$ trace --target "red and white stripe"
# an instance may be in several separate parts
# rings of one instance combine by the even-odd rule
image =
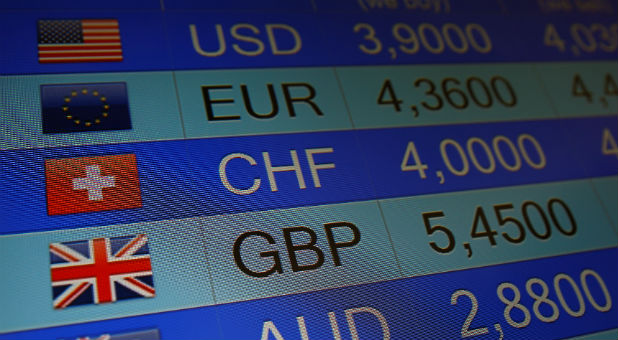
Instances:
[[[88,261],[89,259],[83,256],[83,255],[69,247],[66,246],[61,243],[50,243],[50,252],[69,262],[73,262]]]
[[[93,284],[93,280],[83,280],[74,283],[53,301],[54,308],[59,309],[67,307],[69,305],[87,289]]]
[[[145,297],[155,297],[155,288],[131,276],[126,276],[115,280],[114,281],[136,292]],[[146,272],[147,275],[152,275],[152,272]]]
[[[114,256],[116,258],[120,258],[133,255],[133,254],[148,242],[147,236],[144,234],[139,234],[123,247],[119,250],[118,250]]]

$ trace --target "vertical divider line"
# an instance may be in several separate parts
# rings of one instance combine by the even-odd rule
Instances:
[[[172,70],[172,77],[173,79],[176,96],[177,101],[177,105],[179,113],[180,121],[182,129],[183,137],[185,140],[187,137],[186,130],[184,120],[181,102],[180,99],[179,92],[176,75],[176,70]]]
[[[215,293],[214,286],[214,282],[212,273],[210,260],[209,253],[209,248],[207,245],[210,244],[210,239],[208,236],[208,231],[202,226],[200,226],[200,235],[207,241],[205,246],[202,247],[202,251],[204,252],[206,260],[206,265],[208,276],[210,283],[210,292],[212,296],[213,300],[213,304],[212,306],[215,310],[215,314],[216,316],[219,333],[222,338],[224,337],[222,323],[221,325],[221,320],[217,306],[218,305],[217,301],[217,297]]]
[[[378,206],[383,224],[392,250],[400,277],[404,276],[402,268],[392,238],[390,231],[387,225],[385,217],[373,182],[369,183],[373,192],[374,200]],[[357,131],[358,130],[353,121],[350,108],[342,86],[341,80],[337,72],[337,67],[332,67],[339,89],[342,98],[353,130],[356,141],[357,146],[360,150],[361,145]],[[365,154],[361,155],[364,165],[364,171],[369,174],[368,178],[372,178],[367,165],[368,161]]]
[[[169,34],[166,17],[165,15],[164,0],[160,0],[162,11],[161,15],[163,22],[163,27],[166,41],[165,42],[168,49],[168,55],[171,63],[172,63],[171,67],[172,79],[173,79],[177,105],[178,109],[181,127],[182,129],[183,139],[187,138],[186,130],[182,111],[182,107],[179,94],[179,90],[176,75],[175,61],[174,58],[170,44],[171,40]]]
[[[618,221],[614,221],[611,217],[609,213],[608,209],[605,203],[602,199],[600,195],[593,182],[592,182],[594,178],[587,178],[588,182],[591,187],[593,192],[595,195],[597,199],[601,204],[600,205],[604,213],[612,228],[618,237],[618,229],[616,229],[616,225],[614,224],[618,222]],[[618,177],[618,176],[614,176],[614,177]]]
[[[557,118],[561,118],[560,112],[559,111],[554,101],[549,92],[545,83],[540,75],[540,73],[538,69],[537,68],[537,64],[535,63],[531,63],[530,67],[531,67],[533,72],[531,73],[535,74],[538,83],[539,83],[544,95],[548,101],[554,114]]]
[[[376,200],[381,217],[385,227],[386,232],[390,242],[391,246],[400,275],[400,278],[405,276],[396,250],[394,245],[390,231],[387,224],[380,200]]]
[[[343,90],[343,88],[339,75],[338,75],[336,67],[332,67],[333,73],[337,82],[337,84],[347,112],[348,118],[352,126],[353,130],[357,130],[354,122],[352,118],[351,112],[347,99]]]
[[[211,290],[212,298],[213,296],[214,305],[217,305],[217,299],[214,288],[214,284],[209,257],[208,247],[204,247],[203,250],[206,256],[207,268],[208,275],[211,282],[210,286]],[[205,238],[206,240],[210,241],[208,237],[207,236],[208,232],[202,227],[200,227],[201,232],[201,236]]]

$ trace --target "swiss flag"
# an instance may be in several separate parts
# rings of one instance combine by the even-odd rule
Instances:
[[[136,159],[135,154],[124,154],[105,156],[52,159],[45,160],[45,167],[48,215],[57,215],[108,210],[135,208],[141,207],[142,205]]]

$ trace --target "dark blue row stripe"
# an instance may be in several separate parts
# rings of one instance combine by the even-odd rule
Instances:
[[[263,0],[259,2],[251,0],[238,0],[221,2],[213,1],[179,0],[143,0],[127,2],[120,0],[109,0],[104,3],[78,1],[74,0],[58,0],[51,4],[44,0],[13,1],[9,0],[0,0],[0,10],[31,10],[35,9],[72,10],[80,9],[97,10],[117,9],[122,10],[161,10],[165,11],[186,10],[200,10],[262,12],[282,11],[287,12],[364,12],[380,15],[391,13],[421,14],[427,16],[438,14],[447,15],[454,15],[465,13],[513,14],[536,15],[566,14],[593,15],[597,14],[614,15],[618,9],[615,3],[610,0],[605,0],[590,2],[569,1],[555,2],[548,1],[542,2],[531,0],[469,0],[465,2],[450,0],[429,1],[419,0],[341,0],[337,1],[321,0],[299,0],[295,1],[275,0]]]
[[[264,331],[273,339],[276,331],[285,339],[300,338],[305,330],[310,338],[331,339],[335,329],[343,339],[350,339],[354,330],[361,339],[384,339],[386,333],[393,339],[461,338],[463,328],[476,331],[479,339],[499,339],[501,331],[505,338],[531,338],[558,339],[602,331],[618,327],[618,248],[607,249],[500,265],[335,289],[133,317],[0,335],[1,339],[75,338],[79,336],[127,333],[137,331],[158,330],[161,339],[211,339],[215,338],[234,339],[260,338]],[[476,310],[468,327],[463,326],[473,307],[471,296],[477,301]],[[554,281],[558,281],[562,302],[555,287]],[[537,298],[527,291],[528,284]],[[515,298],[516,290],[521,298]]]
[[[1,233],[11,233],[179,218],[194,216],[214,215],[406,196],[614,175],[618,172],[618,157],[614,154],[602,154],[604,130],[618,139],[617,117],[589,118],[540,120],[533,121],[359,130],[200,139],[7,151],[0,152],[2,198],[0,202],[0,211],[11,212],[0,216]],[[46,205],[46,184],[44,166],[46,159],[109,155],[136,154],[142,201],[142,208],[48,216]],[[418,170],[402,171],[402,163],[408,153],[405,170],[416,165],[409,144],[414,142],[420,162],[424,165],[425,179]],[[459,148],[466,159],[468,172],[462,176],[464,167]],[[493,145],[495,141],[502,157],[500,161]],[[266,165],[267,161],[272,165],[271,178]],[[488,172],[492,161],[488,157],[493,159],[493,171]],[[446,159],[440,151],[443,143]],[[517,155],[513,154],[509,145],[513,146]],[[297,157],[297,172],[293,169]],[[537,143],[543,155],[536,148]],[[516,171],[517,159],[520,165]]]
[[[88,11],[54,12],[32,11],[0,12],[0,31],[12,33],[1,35],[0,74],[38,74],[55,73],[239,68],[321,66],[502,62],[616,60],[616,45],[611,41],[616,22],[615,15],[558,15],[536,16],[505,15],[490,13],[454,12],[450,14],[413,14],[397,11],[380,15],[360,12],[338,13],[323,13],[275,11],[257,14],[250,12],[197,11],[121,11]],[[42,20],[87,19],[117,19],[122,45],[122,61],[43,63],[38,62],[37,21]]]

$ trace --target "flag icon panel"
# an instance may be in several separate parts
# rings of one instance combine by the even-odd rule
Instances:
[[[111,238],[100,238],[72,242],[50,243],[50,257],[52,292],[54,308],[59,309],[79,305],[108,303],[126,299],[155,297],[155,292],[147,236],[143,234]]]
[[[114,19],[84,19],[80,20],[38,20],[38,59],[40,63],[62,63],[85,62],[118,62],[123,60],[118,21]]]
[[[131,129],[131,124],[126,83],[119,82],[117,83],[94,83],[72,84],[51,84],[41,85],[41,108],[43,133],[62,133],[113,130],[122,130]]]
[[[45,160],[45,167],[48,215],[53,215],[135,208],[142,207],[136,158],[133,154],[55,159]]]

